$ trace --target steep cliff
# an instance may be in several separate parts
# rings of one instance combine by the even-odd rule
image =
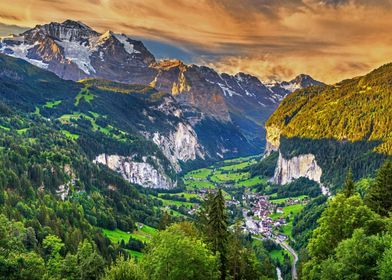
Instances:
[[[156,158],[150,157],[151,158],[143,157],[142,162],[135,161],[134,157],[130,156],[126,157],[117,155],[112,155],[102,154],[97,156],[94,162],[105,165],[111,169],[121,174],[123,178],[134,184],[138,184],[144,187],[152,188],[156,188],[169,189],[176,187],[177,183],[178,182],[174,181],[166,175],[164,169]],[[157,167],[155,167],[147,161],[153,162]]]
[[[195,160],[198,158],[203,159],[205,158],[205,152],[203,148],[199,143],[196,133],[190,125],[182,123],[178,123],[176,130],[171,132],[168,136],[163,135],[158,132],[153,133],[152,141],[160,147],[166,157],[168,158],[175,168],[177,172],[181,171],[180,162],[185,162]]]
[[[293,181],[302,177],[312,180],[318,183],[320,187],[322,194],[328,196],[332,195],[328,186],[321,182],[322,173],[322,169],[318,164],[314,155],[312,154],[303,154],[287,159],[279,152],[279,156],[272,181],[273,183],[283,185],[291,183]]]
[[[278,126],[272,125],[271,125],[266,127],[266,142],[265,155],[267,155],[267,156],[272,153],[270,152],[277,151],[278,151],[280,144],[280,137],[281,131]]]
[[[292,182],[292,181],[301,177],[304,177],[319,183],[321,182],[322,169],[318,165],[314,155],[312,154],[307,154],[301,155],[288,159],[284,158],[280,152],[279,156],[273,179],[274,184],[286,184]]]

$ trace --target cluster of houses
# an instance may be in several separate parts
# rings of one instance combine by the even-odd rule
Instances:
[[[204,200],[206,197],[207,193],[211,191],[210,189],[206,188],[199,188],[194,190],[188,191],[190,194],[194,194],[198,195],[198,197],[202,200]]]
[[[269,201],[268,197],[260,194],[248,192],[244,194],[243,199],[251,211],[246,213],[245,209],[244,211],[245,223],[244,228],[246,231],[251,233],[255,235],[262,235],[267,238],[271,238],[273,234],[273,229],[281,226],[280,222],[280,221],[275,221],[269,216],[276,211],[277,206]],[[284,223],[284,220],[281,222]]]
[[[244,226],[245,230],[253,234],[262,235],[266,238],[270,238],[275,236],[274,230],[279,228],[287,223],[286,219],[282,217],[273,220],[270,216],[275,213],[283,214],[283,208],[277,204],[270,201],[268,196],[263,195],[255,193],[248,192],[243,196],[243,200],[249,205],[247,205],[252,211],[247,213],[244,212],[245,222]],[[282,204],[285,206],[297,204],[303,204],[307,202],[307,198],[302,200],[289,198]],[[287,236],[279,233],[276,237],[281,240],[287,239]]]

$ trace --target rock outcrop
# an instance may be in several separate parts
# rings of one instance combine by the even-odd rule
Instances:
[[[178,123],[176,130],[171,132],[168,136],[163,135],[158,132],[154,133],[152,138],[153,142],[159,146],[163,153],[169,160],[173,165],[177,171],[181,171],[179,160],[185,162],[199,158],[204,159],[205,153],[203,149],[199,144],[196,133],[190,125],[182,123]]]
[[[144,187],[152,188],[156,188],[169,189],[176,187],[177,183],[167,176],[164,171],[162,167],[157,163],[159,167],[158,168],[154,167],[151,163],[147,162],[149,160],[145,157],[143,158],[143,162],[138,162],[134,160],[132,156],[124,157],[126,156],[112,155],[102,154],[97,156],[94,162],[106,165],[111,169],[121,174],[123,177],[125,179],[132,183],[140,185]],[[149,159],[152,160],[156,163],[156,159]]]
[[[320,184],[321,180],[322,170],[318,164],[313,154],[305,154],[294,157],[290,159],[285,159],[280,152],[273,180],[274,183],[283,185],[292,182],[292,181],[301,177],[304,177],[317,182]]]

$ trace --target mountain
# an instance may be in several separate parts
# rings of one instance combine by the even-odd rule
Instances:
[[[392,86],[392,64],[387,64],[375,70],[364,76],[342,81],[334,85],[315,86],[296,91],[288,95],[282,102],[266,123],[267,137],[267,155],[273,151],[279,151],[279,157],[274,179],[275,183],[285,184],[300,176],[304,176],[335,188],[341,184],[349,168],[352,168],[355,179],[370,175],[378,168],[385,158],[392,156],[392,115],[391,106]]]
[[[325,84],[319,81],[315,80],[310,76],[305,74],[300,74],[293,79],[287,82],[285,81],[280,83],[280,86],[290,92],[296,91],[294,90],[305,88],[311,86],[316,86],[325,85]]]
[[[62,78],[72,80],[78,80],[89,77],[102,77],[111,80],[124,80],[128,75],[127,82],[137,81],[136,80],[140,82],[146,74],[144,73],[139,77],[140,72],[155,60],[153,56],[144,46],[141,42],[135,41],[124,35],[108,32],[101,34],[80,22],[68,20],[61,23],[52,23],[43,25],[39,25],[17,36],[13,35],[2,39],[2,52],[16,57],[24,59],[37,66],[46,69],[55,73]]]
[[[194,65],[189,65],[177,60],[157,61],[142,42],[134,40],[127,35],[114,33],[110,31],[103,33],[96,32],[86,25],[77,21],[67,20],[62,23],[51,23],[37,26],[21,34],[2,38],[0,42],[0,52],[9,55],[23,59],[39,67],[50,71],[62,78],[76,81],[88,78],[96,78],[131,84],[139,84],[152,87],[159,91],[170,93],[183,108],[188,120],[195,129],[199,130],[206,123],[215,127],[217,121],[222,126],[229,126],[231,130],[236,129],[235,135],[242,134],[248,143],[244,143],[248,152],[253,153],[261,152],[264,145],[265,138],[264,123],[286,94],[295,89],[320,83],[307,76],[303,75],[288,83],[276,84],[272,87],[266,86],[256,77],[242,73],[231,75],[224,73],[219,73],[211,68]],[[213,144],[221,147],[219,155],[224,158],[230,157],[234,154],[239,156],[244,155],[222,143],[222,140],[216,139]],[[227,133],[225,137],[229,143],[236,140]]]
[[[283,96],[295,91],[301,89],[311,86],[317,86],[326,85],[322,82],[318,81],[314,79],[310,76],[305,74],[300,74],[293,79],[289,81],[285,81],[270,83],[268,86],[271,90]]]
[[[247,141],[231,123],[219,123],[213,119],[200,121],[194,128],[184,116],[185,112],[172,95],[159,92],[148,86],[122,84],[104,80],[89,79],[77,82],[63,80],[52,73],[34,66],[22,60],[0,55],[0,101],[19,110],[45,118],[57,125],[64,134],[79,145],[92,161],[106,165],[122,174],[124,178],[133,183],[152,188],[174,188],[177,184],[177,175],[182,169],[186,169],[204,162],[210,162],[220,158],[219,154],[224,147],[234,150],[240,154],[250,153]],[[200,118],[201,112],[193,110],[194,117]],[[233,137],[234,141],[228,141],[229,137]]]

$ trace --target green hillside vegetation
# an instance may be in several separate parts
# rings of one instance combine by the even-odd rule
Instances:
[[[133,85],[115,82],[101,79],[86,79],[81,81],[81,82],[87,86],[93,86],[102,90],[115,92],[127,94],[150,94],[157,93],[155,89],[151,87],[143,85]]]
[[[218,191],[203,203],[202,210],[197,221],[192,223],[186,222],[173,224],[158,232],[150,232],[151,228],[145,229],[153,235],[144,250],[144,255],[136,263],[133,259],[127,260],[120,257],[110,268],[106,269],[104,279],[123,279],[129,275],[130,279],[160,279],[186,279],[228,279],[232,278],[241,279],[274,279],[274,269],[266,251],[260,243],[254,247],[238,228],[233,232],[228,230],[227,218],[222,191]],[[121,239],[116,232],[113,238]]]
[[[50,109],[51,109],[57,106],[61,103],[61,100],[56,100],[58,101],[51,101],[45,102],[47,103],[43,106]]]
[[[139,133],[140,127],[145,127],[154,132],[159,131],[165,133],[180,121],[177,117],[168,117],[162,112],[150,108],[162,103],[165,95],[152,97],[156,91],[148,91],[148,94],[123,94],[113,89],[117,87],[121,88],[122,84],[112,83],[109,91],[102,88],[103,82],[90,80],[79,83],[59,79],[56,75],[33,66],[24,61],[0,55],[0,70],[9,76],[0,76],[0,100],[9,105],[24,112],[34,112],[36,116],[41,116],[53,122],[60,121],[59,125],[66,137],[75,141],[87,155],[89,159],[94,159],[97,154],[108,153],[123,155],[136,154],[136,160],[141,160],[142,156],[148,156],[158,158],[169,177],[175,178],[176,174],[170,163],[157,146]],[[153,118],[154,122],[145,116],[146,111]],[[135,91],[140,89],[144,92],[139,86],[130,86]],[[150,163],[155,166],[157,162],[151,161]],[[95,83],[99,86],[94,88]],[[19,132],[24,133],[24,129]]]
[[[342,191],[329,201],[317,222],[317,227],[313,232],[306,248],[302,273],[302,279],[390,279],[392,274],[391,265],[392,232],[390,227],[391,219],[389,215],[392,209],[391,196],[392,198],[392,161],[386,161],[378,171],[376,177],[364,194],[360,184],[355,186],[347,179]]]
[[[99,228],[116,231],[131,231],[137,236],[141,236],[141,231],[151,235],[152,229],[145,224],[139,233],[135,223],[141,222],[155,226],[159,226],[160,212],[154,211],[156,202],[135,187],[124,180],[116,172],[94,165],[75,141],[70,141],[58,125],[33,114],[25,114],[0,102],[0,124],[10,129],[0,132],[0,213],[3,228],[1,238],[2,250],[0,254],[3,269],[0,274],[8,279],[41,279],[49,276],[55,279],[77,275],[75,279],[88,279],[93,275],[99,275],[105,264],[114,259],[119,252],[127,253],[122,248],[118,247],[102,234]],[[63,270],[61,262],[73,261],[68,270]],[[116,191],[109,190],[109,186],[116,186]],[[36,273],[35,266],[40,269],[40,273]],[[79,276],[84,273],[89,276]],[[21,135],[20,130],[25,130]],[[81,254],[87,254],[84,258]]]
[[[280,133],[280,150],[285,158],[290,158],[297,155],[311,153],[315,155],[317,162],[323,170],[322,181],[331,187],[333,191],[344,182],[342,180],[350,167],[353,171],[354,177],[357,180],[368,175],[373,176],[375,171],[385,159],[392,156],[392,101],[392,87],[391,83],[392,75],[392,64],[387,64],[362,77],[346,80],[331,86],[311,87],[289,94],[283,101],[267,122],[265,127],[272,129],[278,129]]]
[[[84,101],[89,103],[93,100],[95,96],[90,92],[88,85],[85,85],[80,91],[76,97],[75,100],[75,106],[78,106],[81,100],[85,100]]]
[[[130,238],[133,238],[146,243],[150,242],[152,238],[156,235],[158,231],[156,229],[146,225],[137,223],[136,228],[132,231],[134,232],[126,232],[119,229],[111,230],[107,229],[103,229],[104,234],[114,243],[117,244],[122,242],[120,241],[123,241],[128,242]],[[141,228],[138,227],[141,226]]]
[[[284,137],[297,137],[311,139],[334,139],[342,141],[382,141],[373,150],[377,152],[392,155],[392,113],[391,109],[392,102],[391,98],[392,88],[391,82],[392,74],[392,64],[387,64],[362,77],[346,80],[332,86],[306,88],[289,95],[283,101],[267,122],[265,126],[277,126]]]

